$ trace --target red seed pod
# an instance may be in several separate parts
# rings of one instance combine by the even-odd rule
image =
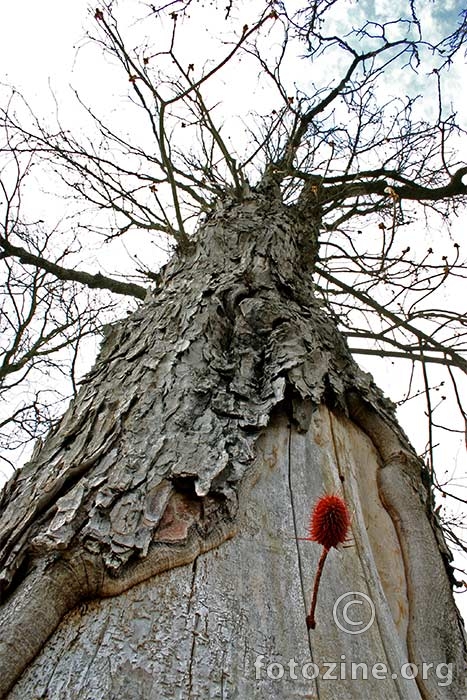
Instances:
[[[347,537],[350,525],[350,514],[346,504],[342,498],[336,494],[328,494],[319,498],[315,505],[311,516],[309,534],[310,539],[319,543],[328,550],[332,547],[336,547],[340,544],[344,543]]]

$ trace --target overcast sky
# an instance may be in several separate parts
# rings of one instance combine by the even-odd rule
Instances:
[[[34,93],[40,96],[47,87],[47,82],[49,77],[56,81],[69,81],[77,46],[84,35],[84,26],[89,3],[84,0],[74,0],[65,4],[60,0],[45,0],[41,3],[30,0],[15,0],[15,2],[2,3],[0,11],[0,61],[2,80],[6,80],[28,94]]]

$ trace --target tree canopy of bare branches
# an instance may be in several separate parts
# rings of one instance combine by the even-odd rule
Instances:
[[[310,265],[318,292],[357,355],[408,359],[418,380],[405,398],[425,390],[427,421],[427,458],[433,465],[438,423],[433,391],[441,383],[458,406],[460,418],[444,428],[463,432],[466,416],[458,378],[465,373],[465,315],[455,300],[466,271],[462,249],[448,230],[465,198],[467,166],[460,156],[463,132],[444,94],[454,64],[464,44],[465,15],[452,19],[443,36],[425,36],[419,15],[427,10],[411,2],[409,15],[364,19],[358,29],[340,19],[338,2],[317,2],[308,7],[281,2],[238,4],[208,11],[197,3],[172,2],[161,8],[148,5],[136,23],[129,23],[122,7],[103,4],[92,11],[89,35],[118,84],[129,86],[124,123],[84,103],[76,92],[76,104],[87,119],[88,133],[64,125],[58,104],[56,124],[48,124],[13,90],[2,112],[2,229],[0,237],[4,280],[2,324],[2,390],[16,408],[1,418],[21,442],[41,432],[52,402],[40,399],[42,390],[13,400],[11,390],[23,384],[34,368],[52,366],[66,374],[75,352],[58,355],[65,347],[76,348],[83,337],[116,316],[110,307],[121,294],[142,302],[158,281],[158,268],[133,252],[129,279],[100,270],[98,255],[88,272],[83,254],[93,234],[106,244],[135,237],[182,252],[188,249],[194,229],[226,197],[244,199],[250,192],[276,188],[284,202],[308,212],[320,222],[315,234],[320,246]],[[76,217],[49,228],[29,219],[24,199],[33,172],[37,183],[49,178],[62,193]],[[210,30],[214,23],[217,41],[210,37],[207,48],[185,44],[191,31]],[[248,99],[235,79],[235,72],[254,83],[259,98]],[[239,116],[229,112],[228,92],[238,89]],[[432,366],[445,366],[447,377],[430,376]],[[87,295],[85,289],[106,290],[111,296]],[[453,299],[452,308],[444,302],[446,293]],[[3,446],[12,445],[7,429]]]

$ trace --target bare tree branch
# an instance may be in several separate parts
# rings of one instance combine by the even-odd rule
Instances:
[[[105,276],[100,273],[93,274],[68,268],[62,266],[47,260],[40,256],[34,254],[19,246],[11,244],[4,236],[0,236],[0,246],[3,252],[0,254],[0,258],[5,257],[14,256],[24,264],[33,266],[52,274],[58,279],[63,280],[76,281],[92,289],[105,289],[114,293],[128,296],[132,296],[141,300],[145,299],[147,294],[147,290],[139,285],[132,283],[121,282]]]

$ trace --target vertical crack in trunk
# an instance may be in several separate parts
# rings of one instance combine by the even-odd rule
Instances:
[[[193,688],[193,667],[195,655],[197,630],[199,619],[199,614],[196,613],[193,627],[191,631],[192,636],[192,640],[190,652],[190,656],[188,660],[188,700],[191,700]],[[189,618],[191,610],[197,573],[197,559],[194,559],[192,566],[192,575],[190,593],[187,608],[187,625],[189,622]]]
[[[308,612],[308,603],[306,595],[306,583],[307,579],[304,573],[298,538],[300,536],[298,528],[296,510],[294,500],[293,471],[293,451],[292,447],[293,433],[293,427],[289,422],[288,433],[288,487],[294,531],[295,544],[297,560],[297,564],[304,608],[303,616],[304,626],[305,628],[305,622]],[[310,662],[314,663],[313,649],[311,643],[310,634],[308,634],[308,645]],[[320,696],[319,689],[318,679],[315,679],[313,683],[316,690],[318,700]]]

